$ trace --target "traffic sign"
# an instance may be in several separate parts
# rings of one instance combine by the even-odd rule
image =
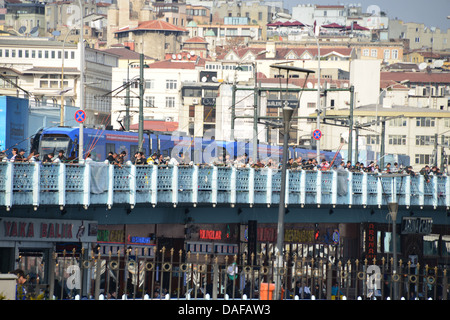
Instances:
[[[77,110],[75,113],[74,118],[75,116],[75,121],[79,123],[81,123],[85,121],[86,117],[86,115],[84,111],[82,110]]]
[[[315,129],[317,130],[314,130],[313,134],[313,138],[316,140],[319,140],[322,136],[322,134],[320,130],[319,129]]]

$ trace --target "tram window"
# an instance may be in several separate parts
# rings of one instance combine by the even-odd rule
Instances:
[[[139,147],[136,145],[131,145],[130,148],[130,156],[129,154],[130,160],[134,162],[135,158],[134,156],[137,151],[138,153]],[[147,152],[146,148],[143,147],[142,151],[143,151],[145,157],[149,157],[150,156]]]
[[[109,152],[113,152],[113,153],[117,152],[115,150],[115,144],[111,143],[105,143],[105,149],[106,155],[105,153],[105,158],[108,157],[109,153]]]

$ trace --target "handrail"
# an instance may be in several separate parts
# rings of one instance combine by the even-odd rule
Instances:
[[[104,204],[109,208],[117,204],[128,204],[133,207],[138,203],[147,203],[155,206],[159,204],[185,205],[210,204],[214,206],[219,204],[233,206],[240,204],[273,206],[279,202],[280,180],[280,170],[268,168],[255,168],[206,165],[167,166],[126,164],[119,167],[107,163],[89,162],[78,164],[52,163],[53,164],[1,162],[0,167],[0,206],[5,206],[9,210],[12,206],[31,205],[36,208],[42,205],[55,205],[64,206],[81,204],[86,208],[93,204],[99,205]],[[428,183],[421,175],[412,176],[404,174],[375,174],[363,172],[315,171],[297,170],[287,170],[287,180],[286,205],[344,206],[383,206],[391,202],[398,202],[400,206],[415,206],[450,207],[450,187],[448,175],[433,176]]]

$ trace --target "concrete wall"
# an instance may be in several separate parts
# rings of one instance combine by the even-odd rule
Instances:
[[[4,296],[5,301],[6,300],[15,300],[16,280],[17,279],[16,275],[12,274],[0,274],[0,296]]]
[[[355,89],[355,95],[354,100],[355,104],[355,108],[364,105],[375,104],[378,102],[380,89],[380,60],[358,60],[351,61],[350,67],[350,85],[353,85]]]

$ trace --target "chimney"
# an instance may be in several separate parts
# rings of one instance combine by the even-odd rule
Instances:
[[[267,41],[269,42],[266,42],[266,58],[272,59],[276,57],[276,46],[275,42],[271,41]]]

